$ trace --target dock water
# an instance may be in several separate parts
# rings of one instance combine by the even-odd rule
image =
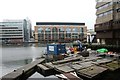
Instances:
[[[6,74],[8,75],[3,76],[1,80],[25,80],[35,73],[37,68],[37,64],[44,62],[46,60],[43,58],[40,59],[35,61],[22,67],[18,69],[13,71],[13,72]]]

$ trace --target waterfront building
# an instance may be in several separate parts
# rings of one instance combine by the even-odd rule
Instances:
[[[0,40],[4,43],[17,43],[28,42],[30,40],[31,34],[31,23],[29,19],[14,20],[6,19],[5,21],[4,19],[2,23],[1,21],[0,28]]]
[[[87,26],[86,28],[85,23],[74,23],[58,22],[36,22],[36,26],[34,26],[35,33],[34,31],[35,38],[34,36],[36,42],[71,42],[75,40],[86,41],[87,35]]]
[[[97,9],[96,13],[97,17],[95,27],[96,35],[99,43],[100,42],[102,44],[116,45],[120,45],[120,1],[118,0],[105,0],[107,1],[103,0],[97,0],[96,9]]]

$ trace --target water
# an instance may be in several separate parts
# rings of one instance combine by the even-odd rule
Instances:
[[[2,61],[0,65],[0,73],[1,71],[0,76],[0,78],[5,75],[13,71],[14,70],[19,68],[31,62],[37,60],[35,59],[41,57],[41,55],[42,55],[45,48],[46,47],[39,47],[33,44],[33,45],[25,47],[23,46],[21,46],[17,47],[19,46],[14,46],[0,47],[0,61]],[[42,75],[41,75],[37,77],[42,77]]]

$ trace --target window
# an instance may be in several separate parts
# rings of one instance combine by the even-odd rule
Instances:
[[[120,8],[116,10],[118,11],[116,12],[120,12]]]
[[[38,33],[42,33],[43,32],[43,28],[39,28],[38,31]]]
[[[113,5],[113,2],[110,2],[109,5]]]
[[[101,13],[103,14],[99,14],[98,17],[101,17],[105,14]]]
[[[108,12],[106,12],[105,11],[104,16],[108,15]]]
[[[79,32],[78,29],[79,28],[73,28],[73,30],[71,31],[75,32]]]
[[[96,9],[100,10],[103,9],[101,8],[103,7],[100,7]]]
[[[116,4],[120,4],[120,0],[116,2],[118,3]]]
[[[102,7],[105,8],[109,6],[109,4],[106,4]]]
[[[107,12],[109,14],[113,13],[113,10],[111,10]]]
[[[83,33],[83,28],[81,26],[80,31],[80,33]]]
[[[69,28],[67,28],[66,31],[67,33],[71,33],[71,29]]]
[[[45,31],[51,31],[50,28],[46,28]]]
[[[55,27],[53,27],[52,30],[52,32],[58,32],[58,29]]]
[[[63,28],[59,28],[59,31],[64,31],[64,29]]]

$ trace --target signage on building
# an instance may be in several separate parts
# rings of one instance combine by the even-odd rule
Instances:
[[[54,51],[54,46],[49,46],[49,51]]]

